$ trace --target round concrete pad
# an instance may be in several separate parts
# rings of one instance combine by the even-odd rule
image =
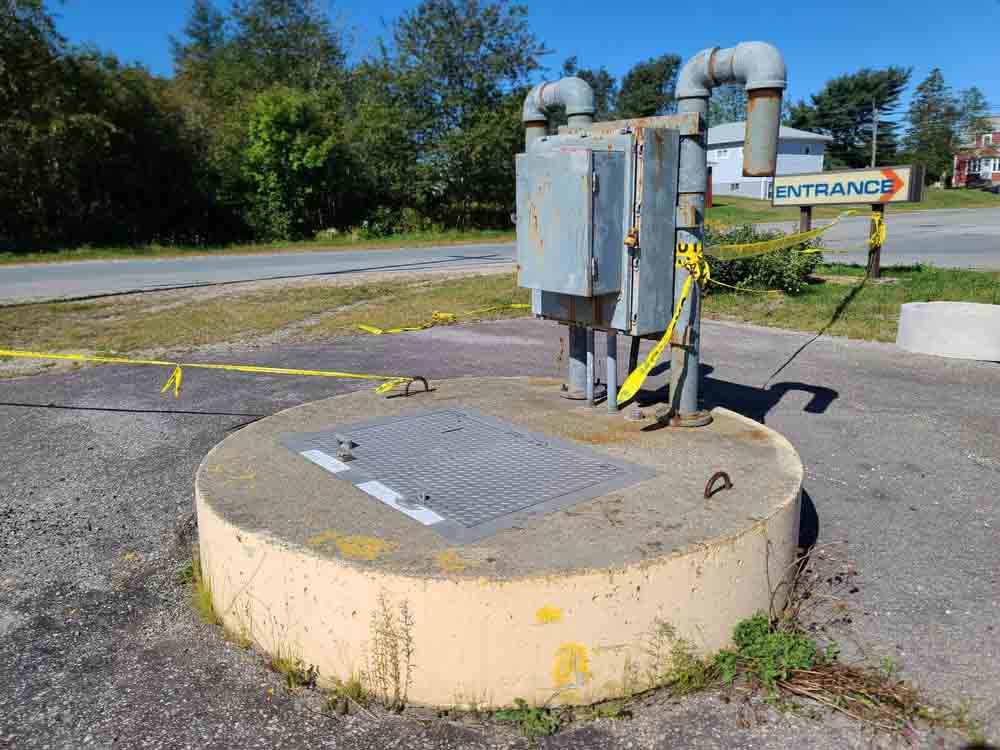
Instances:
[[[957,302],[937,301],[908,303],[901,306],[896,342],[899,347],[912,352],[955,358],[989,361],[1000,361],[1000,305]]]
[[[731,412],[716,409],[712,426],[697,429],[669,428],[653,422],[636,423],[560,398],[555,380],[494,378],[441,381],[433,392],[388,400],[361,392],[304,405],[252,424],[223,441],[205,458],[196,480],[203,570],[212,586],[214,602],[229,627],[250,632],[262,649],[294,653],[329,678],[362,674],[377,693],[384,690],[385,653],[396,659],[408,642],[414,661],[410,681],[401,678],[411,701],[429,704],[508,704],[517,696],[531,701],[590,702],[644,689],[665,666],[650,645],[671,632],[704,650],[725,646],[737,621],[767,607],[796,553],[802,465],[794,449],[776,432]],[[451,407],[465,409],[656,471],[653,477],[520,523],[473,543],[458,545],[286,447],[288,436],[350,426],[380,418]],[[734,487],[704,500],[705,481],[719,469],[730,473]]]

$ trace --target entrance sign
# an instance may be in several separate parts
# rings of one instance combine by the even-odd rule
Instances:
[[[836,171],[808,174],[783,175],[774,177],[772,206],[807,206],[831,204],[868,204],[904,202],[918,202],[922,200],[923,186],[923,167],[918,165]]]

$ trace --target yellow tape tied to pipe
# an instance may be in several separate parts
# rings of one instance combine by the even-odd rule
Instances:
[[[755,291],[718,282],[711,278],[711,270],[700,243],[678,243],[676,255],[676,265],[689,271],[681,290],[672,318],[664,334],[645,359],[626,379],[618,391],[617,404],[622,404],[633,398],[661,357],[671,338],[693,283],[704,285],[710,283],[742,291]],[[710,246],[707,251],[712,257],[721,260],[732,260],[752,257],[789,248],[816,238],[856,211],[849,210],[842,213],[829,224],[813,230],[797,233],[768,241]],[[886,229],[880,213],[872,212],[873,227],[869,239],[869,247],[883,244],[886,236]],[[801,252],[822,252],[817,248],[808,248]]]
[[[192,363],[183,363],[155,360],[87,355],[0,349],[0,357],[9,357],[33,359],[46,359],[70,361],[172,367],[173,371],[160,392],[165,393],[172,388],[175,398],[179,398],[184,368],[193,368],[267,374],[355,379],[374,381],[381,381],[375,392],[380,394],[414,381],[414,377],[331,371],[224,364]]]

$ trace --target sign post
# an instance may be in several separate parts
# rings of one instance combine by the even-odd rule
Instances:
[[[869,204],[872,208],[872,215],[867,270],[871,277],[878,278],[880,274],[881,241],[878,229],[883,219],[886,203],[921,202],[923,195],[923,167],[919,165],[832,171],[819,173],[783,175],[774,177],[772,206],[798,206],[800,210],[799,230],[805,232],[812,228],[812,207],[816,205],[836,205]]]
[[[881,237],[878,229],[884,217],[885,205],[881,203],[872,205],[872,215],[869,228],[870,234],[869,253],[866,274],[871,278],[877,279],[880,278]]]

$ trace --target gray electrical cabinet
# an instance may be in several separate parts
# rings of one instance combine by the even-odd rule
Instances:
[[[532,290],[532,311],[539,317],[638,336],[664,331],[673,313],[676,209],[679,141],[678,130],[652,127],[624,127],[611,132],[574,131],[535,140],[526,153],[517,156],[517,255],[519,284]]]

